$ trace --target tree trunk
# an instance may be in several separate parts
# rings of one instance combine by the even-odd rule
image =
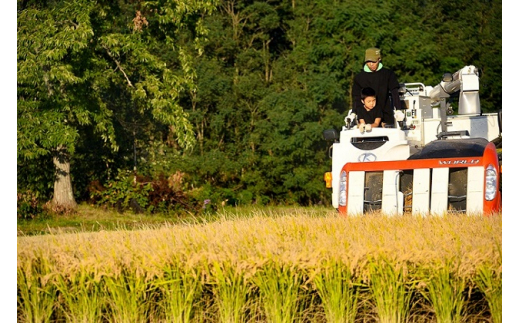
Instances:
[[[57,212],[68,212],[73,210],[76,208],[77,204],[74,198],[70,173],[70,164],[69,155],[66,148],[59,146],[53,160],[56,172],[55,176],[54,189],[54,196],[52,202],[53,210]]]

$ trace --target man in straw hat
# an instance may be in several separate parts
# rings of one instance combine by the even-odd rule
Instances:
[[[399,97],[399,90],[400,86],[394,71],[384,67],[381,61],[381,50],[378,48],[368,48],[365,52],[365,57],[363,70],[354,77],[354,81],[352,89],[353,112],[355,113],[364,107],[361,98],[361,89],[371,87],[376,91],[377,99],[377,106],[383,113],[382,126],[395,127],[394,109],[401,109],[401,103]],[[390,94],[392,99],[389,99]]]

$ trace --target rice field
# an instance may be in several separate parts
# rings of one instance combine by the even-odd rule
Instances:
[[[468,215],[449,215],[434,217],[389,217],[377,214],[344,218],[333,211],[327,212],[299,208],[281,213],[258,209],[239,217],[232,213],[221,212],[217,221],[194,224],[169,224],[129,231],[73,232],[40,236],[22,236],[17,238],[17,304],[18,322],[274,322],[502,322],[502,214],[487,217]]]

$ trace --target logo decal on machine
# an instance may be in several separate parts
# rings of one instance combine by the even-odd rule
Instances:
[[[375,154],[371,153],[363,153],[358,157],[358,161],[361,162],[377,161],[376,160],[377,158]]]
[[[478,159],[464,159],[462,160],[440,160],[439,163],[441,165],[449,165],[466,164],[477,164],[481,161]]]

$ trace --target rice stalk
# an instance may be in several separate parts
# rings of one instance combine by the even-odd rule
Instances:
[[[292,269],[288,265],[271,262],[258,269],[253,279],[260,292],[260,300],[268,323],[289,323],[296,322],[300,319],[300,304],[301,290],[303,283],[303,276],[300,271]]]
[[[247,282],[245,278],[244,273],[239,271],[238,269],[227,262],[220,263],[214,262],[211,268],[212,276],[215,280],[215,284],[213,288],[214,295],[215,295],[218,308],[220,322],[225,323],[239,323],[247,321],[245,314],[247,304],[250,297],[251,287]]]
[[[369,289],[375,302],[377,315],[380,323],[398,323],[407,321],[411,308],[411,300],[415,283],[408,278],[405,264],[393,263],[384,257],[377,260],[372,259],[368,264],[369,278]]]
[[[89,323],[102,322],[103,314],[105,294],[100,279],[96,280],[83,269],[79,273],[68,278],[58,275],[56,281],[56,286],[60,294],[64,307],[63,312],[68,322],[85,323]]]
[[[157,280],[156,284],[162,296],[162,305],[164,309],[165,320],[168,322],[181,323],[189,323],[193,317],[197,303],[201,297],[203,284],[201,278],[201,271],[199,267],[191,268],[183,267],[176,263],[172,263],[164,268],[164,275],[162,280]]]
[[[109,311],[110,321],[116,322],[127,323],[148,322],[149,298],[149,286],[143,277],[139,276],[127,269],[123,269],[119,275],[107,276],[103,277],[104,286],[106,289],[107,299],[107,303]]]
[[[361,286],[361,279],[353,276],[349,268],[337,262],[333,263],[317,270],[313,277],[313,281],[324,308],[327,322],[338,323],[354,322],[358,311],[358,305],[359,293]]]
[[[42,258],[38,258],[22,266],[17,266],[17,299],[18,319],[20,322],[35,323],[40,323],[50,322],[54,311],[54,307],[57,300],[57,291],[55,285],[52,281],[54,276],[49,269],[47,261]]]
[[[493,322],[498,323],[502,322],[502,273],[497,271],[489,266],[483,266],[479,268],[476,279],[476,283],[479,290],[483,293],[486,300],[488,304]]]
[[[467,282],[466,277],[456,275],[457,269],[457,265],[452,261],[449,261],[435,269],[429,269],[424,280],[427,288],[421,290],[422,295],[432,305],[436,318],[436,322],[441,323],[451,323],[462,322],[463,316],[463,312],[466,301],[465,290],[467,286]]]

